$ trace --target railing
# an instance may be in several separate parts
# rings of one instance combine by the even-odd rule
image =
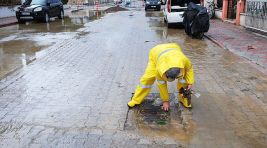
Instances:
[[[253,17],[261,18],[263,19],[267,19],[267,0],[247,0],[246,5],[246,15]]]

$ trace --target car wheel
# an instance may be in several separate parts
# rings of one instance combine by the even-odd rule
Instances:
[[[64,12],[65,11],[61,10],[59,15],[58,16],[59,19],[63,19],[64,17]]]
[[[45,22],[43,23],[48,23],[50,19],[48,14],[49,13],[45,12],[43,21]]]
[[[169,29],[171,25],[171,24],[167,22],[166,24]]]
[[[18,19],[18,23],[20,24],[24,24],[26,22],[24,20]]]

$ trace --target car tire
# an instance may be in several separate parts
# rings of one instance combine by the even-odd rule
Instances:
[[[63,19],[64,17],[64,11],[62,10],[60,10],[60,14],[58,16],[59,19]]]
[[[18,19],[18,23],[20,24],[24,24],[26,22],[24,20]]]
[[[44,23],[48,23],[50,19],[48,13],[46,12],[45,11],[43,21]]]
[[[166,24],[169,29],[171,25],[171,24],[167,22]]]

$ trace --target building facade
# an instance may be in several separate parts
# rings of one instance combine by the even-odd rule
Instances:
[[[234,23],[237,25],[239,25],[266,33],[267,33],[267,0],[216,0],[215,5],[216,3],[219,9],[216,10],[216,17],[221,19],[225,21],[229,21]],[[222,4],[221,6],[219,5]]]

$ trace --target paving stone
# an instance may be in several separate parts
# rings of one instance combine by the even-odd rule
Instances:
[[[266,76],[259,72],[245,60],[231,53],[216,46],[206,39],[196,41],[185,35],[183,29],[166,29],[158,12],[146,12],[133,9],[134,10],[109,14],[102,19],[85,25],[84,31],[92,32],[78,39],[74,38],[65,40],[45,49],[46,53],[28,65],[0,81],[0,147],[128,147],[194,147],[198,148],[217,147],[264,147],[266,143],[266,109],[267,95],[265,91],[267,87]],[[131,95],[144,71],[150,49],[158,43],[175,42],[180,44],[185,53],[191,60],[194,66],[196,79],[195,91],[201,94],[200,98],[193,97],[192,101],[193,107],[190,113],[180,114],[184,116],[182,121],[172,123],[170,128],[166,129],[171,135],[165,135],[161,132],[154,135],[148,135],[157,130],[153,128],[149,129],[146,136],[139,130],[123,130],[128,108],[126,104],[130,99]],[[176,133],[174,129],[185,127],[188,120],[192,120],[191,131],[182,130]],[[171,93],[176,91],[176,83],[172,83],[168,86]],[[158,93],[157,86],[153,85],[152,93]],[[129,13],[133,13],[133,18],[129,17]],[[188,134],[186,140],[182,136]]]

